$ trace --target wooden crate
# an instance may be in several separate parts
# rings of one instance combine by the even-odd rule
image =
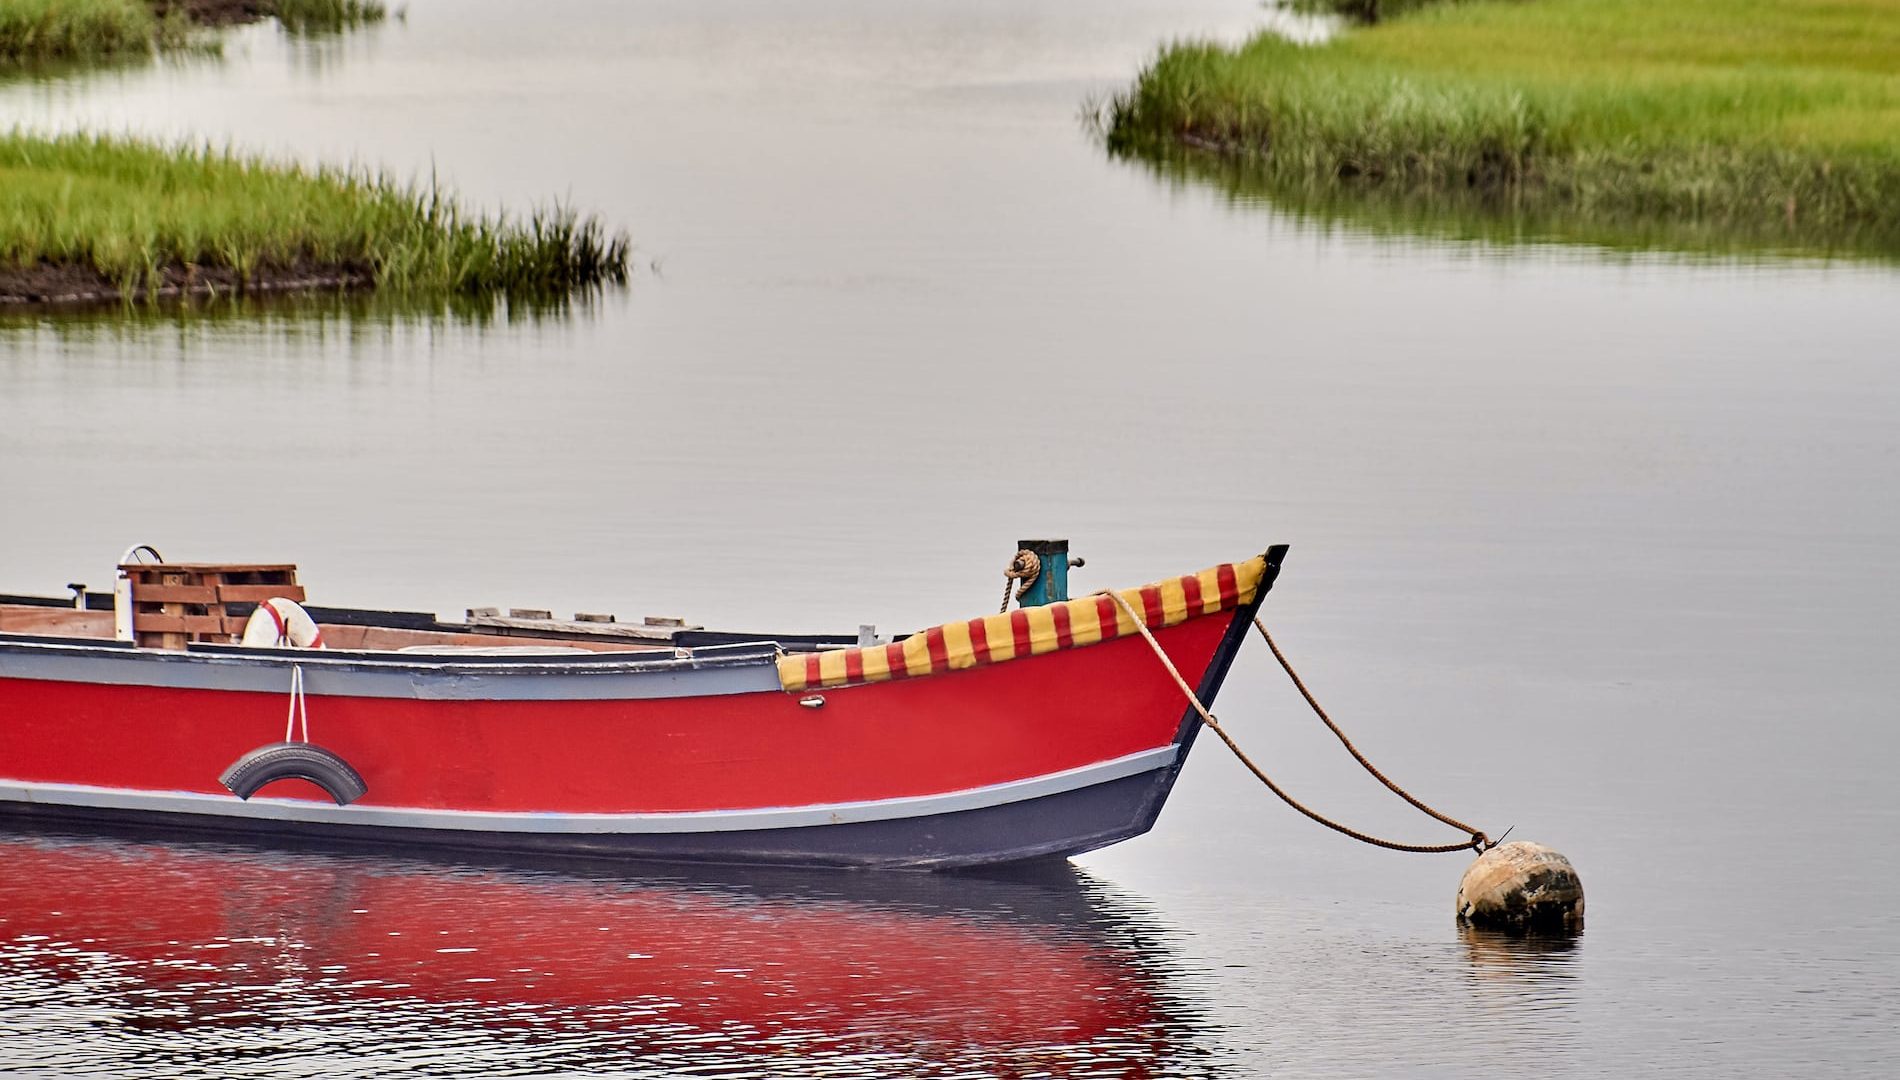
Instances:
[[[119,567],[131,579],[132,625],[137,646],[183,650],[189,641],[228,642],[241,633],[256,603],[277,596],[301,602],[306,594],[297,583],[295,564],[260,564],[134,563]]]

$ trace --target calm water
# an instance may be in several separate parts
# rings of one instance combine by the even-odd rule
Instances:
[[[1269,624],[1358,743],[1432,803],[1569,853],[1590,891],[1589,930],[1563,949],[1460,936],[1449,914],[1463,860],[1362,850],[1289,814],[1205,742],[1155,834],[1085,858],[1076,874],[1036,882],[756,876],[716,880],[0,833],[0,1071],[26,1075],[317,1076],[417,1073],[708,1075],[1548,1075],[1867,1076],[1900,1070],[1900,795],[1895,795],[1900,443],[1900,272],[1842,264],[1716,264],[1378,239],[1294,219],[1106,160],[1078,118],[1172,36],[1238,36],[1275,16],[1243,0],[647,0],[641,3],[411,0],[408,22],[313,45],[259,27],[230,36],[225,59],[0,86],[0,124],[133,130],[442,177],[483,205],[563,196],[627,225],[642,252],[637,283],[564,316],[487,321],[321,304],[208,320],[14,319],[0,328],[0,590],[55,592],[68,580],[104,585],[123,546],[150,541],[175,558],[295,558],[315,599],[456,611],[478,603],[679,615],[722,626],[902,629],[988,609],[1019,536],[1068,535],[1090,562],[1077,587],[1132,583],[1291,542]],[[1296,793],[1371,828],[1422,840],[1440,836],[1351,769],[1260,652],[1246,652],[1221,714]]]

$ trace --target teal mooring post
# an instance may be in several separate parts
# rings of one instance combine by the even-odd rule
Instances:
[[[1070,567],[1069,542],[1065,539],[1031,539],[1019,541],[1019,548],[1034,552],[1041,559],[1041,572],[1020,602],[1021,607],[1030,607],[1069,599],[1067,571]],[[1083,565],[1078,559],[1074,565]]]

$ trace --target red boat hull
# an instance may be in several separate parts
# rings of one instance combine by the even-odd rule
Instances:
[[[654,813],[840,804],[964,790],[1058,772],[1172,744],[1182,695],[1138,638],[938,679],[882,683],[829,691],[823,708],[807,708],[783,692],[627,701],[455,701],[307,695],[311,740],[348,758],[370,786],[362,805],[450,810],[570,813]],[[222,795],[217,776],[236,757],[283,732],[288,694],[0,678],[0,769],[16,780]],[[1225,628],[1224,620],[1201,620],[1161,632],[1163,643],[1183,671],[1206,668]]]

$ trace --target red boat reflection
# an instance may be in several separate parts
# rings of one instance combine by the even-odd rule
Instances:
[[[525,1023],[530,1018],[630,1030],[654,1024],[723,1034],[722,1049],[875,1051],[926,1058],[1008,1058],[1019,1068],[1070,1060],[1085,1046],[1091,1066],[1142,1076],[1167,1055],[1170,1023],[1150,962],[1115,933],[1116,919],[1074,869],[1032,882],[931,875],[752,874],[722,881],[587,876],[585,867],[445,865],[350,854],[255,851],[230,845],[0,832],[0,968],[25,966],[73,980],[104,964],[168,1006],[143,1024],[244,1024],[298,1019],[298,1011],[409,1001],[438,1007],[444,1022]],[[240,1009],[211,989],[269,985]]]

